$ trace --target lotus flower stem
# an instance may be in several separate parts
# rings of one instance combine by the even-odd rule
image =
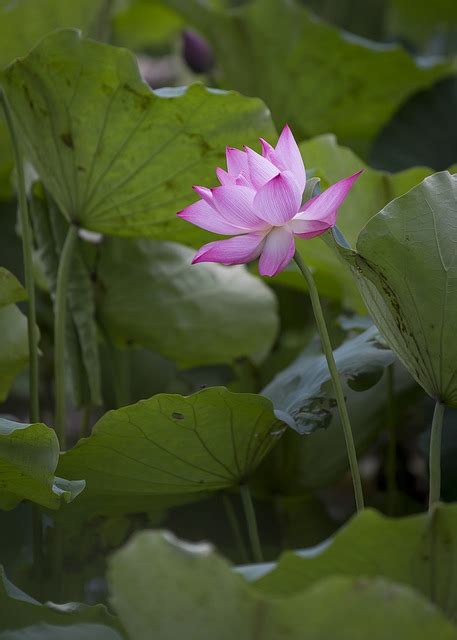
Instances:
[[[429,459],[429,512],[440,499],[441,489],[441,453],[442,429],[445,406],[440,401],[436,401],[433,417],[431,432]]]
[[[23,161],[10,110],[5,95],[0,91],[2,104],[13,148],[17,178],[19,213],[21,226],[24,272],[24,276],[28,307],[27,313],[28,333],[29,361],[30,404],[29,413],[29,419],[31,423],[39,422],[39,389],[38,366],[38,337],[36,325],[36,314],[35,291],[33,272],[33,251],[32,234],[28,208]]]
[[[298,251],[296,251],[294,257],[295,262],[306,280],[318,330],[332,380],[338,408],[345,438],[350,468],[353,482],[356,505],[358,512],[364,508],[364,501],[361,480],[358,465],[356,451],[351,426],[341,383],[334,358],[333,351],[324,317],[317,289],[311,272],[303,260]]]
[[[241,497],[246,519],[249,537],[254,561],[257,563],[263,562],[263,556],[261,548],[255,512],[250,490],[247,484],[241,484],[240,489]]]
[[[78,230],[74,225],[70,225],[64,244],[60,258],[57,277],[57,282],[55,304],[54,360],[55,409],[54,418],[54,424],[62,449],[65,444],[66,410],[65,385],[65,353],[66,323],[68,278],[74,250],[78,237]]]

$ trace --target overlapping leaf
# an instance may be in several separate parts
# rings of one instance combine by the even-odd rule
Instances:
[[[261,393],[272,400],[275,407],[290,414],[294,420],[296,429],[300,434],[309,433],[320,428],[327,428],[337,416],[336,402],[331,384],[331,378],[325,358],[321,351],[319,343],[313,343],[288,367],[277,375]],[[384,368],[393,363],[396,358],[383,341],[376,328],[372,327],[360,335],[350,339],[343,343],[334,353],[337,368],[350,389],[357,391],[367,390],[377,384],[382,376]]]
[[[434,636],[444,640],[454,640],[457,636],[456,628],[434,606],[410,588],[380,579],[333,577],[320,581],[293,597],[283,598],[256,593],[242,578],[231,570],[227,562],[215,554],[209,544],[193,545],[178,541],[168,534],[144,531],[111,558],[109,578],[113,604],[132,640],[174,640],[184,635],[191,640],[231,640],[235,637],[241,640],[279,640],[327,639],[338,640],[384,640],[389,637],[400,637],[406,640],[427,640]]]
[[[73,482],[54,476],[59,454],[59,447],[57,437],[54,430],[41,423],[23,424],[0,418],[0,507],[4,509],[11,509],[24,499],[35,502],[42,506],[54,509],[59,508],[62,498],[66,503],[72,500],[84,489],[84,481],[77,479]]]
[[[271,109],[278,128],[288,121],[300,139],[333,131],[342,142],[364,152],[373,138],[399,105],[409,96],[453,71],[451,65],[418,65],[406,51],[397,46],[383,45],[360,40],[318,20],[297,2],[288,0],[255,0],[231,11],[210,7],[196,0],[168,0],[168,4],[177,8],[209,38],[215,49],[223,72],[224,87],[234,88],[247,95],[260,96]]]
[[[350,195],[339,209],[338,224],[349,242],[355,243],[358,234],[369,219],[391,200],[407,191],[433,171],[424,167],[417,167],[394,174],[372,169],[368,166],[350,149],[339,145],[334,135],[329,134],[317,137],[301,144],[300,147],[306,168],[322,179],[322,189],[364,167],[364,171],[351,190]],[[298,241],[297,245],[304,259],[313,269],[321,294],[331,298],[341,300],[344,306],[360,311],[365,311],[352,274],[341,266],[341,262],[332,250],[324,244],[320,237],[312,240]],[[303,287],[303,279],[297,270],[291,268],[278,276],[279,281],[295,287]]]
[[[99,249],[100,254],[97,270],[97,306],[100,322],[111,337],[124,344],[139,344],[150,348],[184,366],[191,366],[230,362],[238,357],[266,353],[271,347],[278,329],[278,321],[275,296],[267,286],[246,271],[244,267],[227,267],[211,264],[191,265],[193,251],[177,244],[145,240],[114,239],[107,239]]]
[[[47,640],[51,638],[66,640],[85,640],[90,638],[104,640],[115,640],[122,637],[120,634],[121,628],[116,618],[108,613],[107,609],[103,605],[89,606],[77,603],[70,603],[63,605],[56,605],[52,603],[42,604],[22,591],[8,580],[2,568],[0,566],[0,610],[2,614],[0,621],[0,635],[1,640],[15,640],[21,638],[26,638],[32,640]],[[82,631],[100,632],[100,635],[82,635]],[[110,629],[114,633],[110,634],[105,629]]]
[[[69,313],[67,319],[67,360],[72,377],[72,390],[77,406],[91,404],[96,405],[101,404],[101,378],[98,345],[97,327],[95,321],[95,304],[93,290],[89,271],[83,259],[80,243],[74,250],[70,272],[67,292]],[[60,257],[68,226],[49,197],[46,197],[40,184],[36,183],[31,190],[30,203],[37,248],[37,257],[43,269],[51,296],[55,297],[57,282],[57,275]]]
[[[457,320],[457,299],[454,294],[457,275],[457,227],[456,222],[457,200],[457,175],[441,172],[429,177],[403,196],[394,200],[368,223],[358,238],[356,252],[339,247],[340,252],[355,269],[364,299],[375,322],[389,344],[422,387],[432,396],[451,406],[457,406],[457,345],[455,339],[455,328]]]
[[[5,269],[0,267],[0,331],[2,338],[0,342],[0,401],[5,399],[16,376],[28,363],[29,356],[28,352],[27,319],[16,306],[15,303],[24,300],[26,296],[26,292],[14,276]]]
[[[256,583],[256,587],[264,593],[279,596],[296,594],[325,578],[336,574],[347,577],[361,575],[368,577],[380,577],[411,586],[444,610],[447,615],[456,618],[457,585],[452,578],[457,568],[457,510],[455,506],[441,505],[430,515],[424,514],[397,519],[391,519],[371,510],[367,510],[356,516],[335,536],[330,545],[315,557],[299,557],[291,552],[285,552],[276,568]]]
[[[186,494],[224,489],[241,483],[251,474],[283,433],[285,426],[276,416],[269,400],[256,395],[231,393],[221,387],[213,387],[187,397],[169,394],[160,394],[152,398],[105,414],[95,426],[90,437],[82,440],[71,450],[62,455],[58,468],[60,473],[70,478],[84,477],[88,483],[83,499],[104,502],[130,496],[138,503],[142,496],[146,507],[151,497],[160,494]]]
[[[81,38],[77,32],[65,30],[48,35],[28,56],[9,67],[4,74],[3,83],[25,148],[42,181],[68,220],[93,231],[123,235],[152,236],[178,240],[209,236],[177,217],[175,212],[189,204],[192,184],[207,184],[214,180],[214,168],[223,161],[225,146],[248,144],[261,135],[271,136],[272,127],[268,111],[260,100],[244,98],[237,94],[207,89],[200,85],[154,92],[141,80],[136,60],[131,52]]]

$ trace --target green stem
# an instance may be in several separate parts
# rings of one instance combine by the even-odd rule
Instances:
[[[61,254],[58,268],[55,307],[54,363],[55,399],[55,413],[54,417],[55,427],[61,447],[64,448],[65,444],[66,412],[66,401],[65,394],[66,390],[65,379],[65,358],[66,324],[68,278],[74,250],[78,237],[78,230],[74,225],[70,225]]]
[[[242,563],[247,564],[249,561],[248,555],[239,524],[239,522],[232,503],[228,494],[224,493],[223,496],[223,502],[229,524],[231,528],[236,545]]]
[[[332,380],[333,386],[344,434],[351,473],[353,482],[356,505],[358,511],[364,508],[364,501],[362,487],[355,446],[350,422],[340,378],[337,369],[329,336],[316,286],[311,272],[302,259],[298,251],[296,251],[294,256],[295,262],[306,280],[316,322],[318,330]]]
[[[80,428],[80,437],[89,437],[91,433],[91,429],[92,405],[88,404],[83,407]]]
[[[240,492],[244,511],[247,525],[250,542],[254,560],[256,562],[263,562],[263,557],[260,542],[255,512],[251,494],[249,487],[245,484],[240,486]]]
[[[387,513],[391,516],[395,515],[396,507],[396,496],[397,492],[396,481],[396,454],[397,444],[396,417],[394,393],[394,364],[392,363],[387,368],[387,416],[388,444],[386,466],[387,494]]]
[[[33,249],[32,234],[28,209],[23,160],[9,107],[5,96],[1,91],[1,96],[3,108],[12,143],[16,166],[19,212],[21,227],[25,286],[28,298],[28,311],[27,315],[28,331],[30,400],[29,417],[31,423],[39,422],[39,394],[38,361],[38,334],[36,326],[36,312],[35,291],[33,271]]]
[[[25,179],[23,160],[15,130],[11,113],[5,96],[1,90],[0,95],[4,113],[12,144],[16,167],[19,213],[21,228],[25,288],[27,292],[27,314],[29,365],[29,420],[32,424],[40,421],[39,392],[38,343],[38,335],[36,319],[36,308],[35,287],[33,269],[33,247],[32,232],[28,207]],[[33,556],[36,579],[39,588],[41,591],[42,579],[42,517],[38,506],[32,504]]]
[[[433,417],[431,433],[429,460],[429,473],[430,477],[429,484],[429,510],[440,500],[441,486],[441,450],[442,430],[443,420],[445,409],[445,405],[438,401],[436,401]]]

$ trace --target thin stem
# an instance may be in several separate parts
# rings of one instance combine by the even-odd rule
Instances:
[[[321,306],[319,296],[312,274],[302,259],[298,251],[296,251],[294,256],[295,262],[306,280],[316,322],[318,330],[332,380],[335,395],[343,429],[351,473],[353,482],[356,505],[358,511],[364,508],[364,501],[362,487],[355,446],[350,422],[340,378],[338,373],[328,332]]]
[[[430,477],[429,484],[429,510],[440,500],[441,486],[441,450],[442,430],[443,420],[445,409],[445,405],[438,401],[435,405],[431,430],[431,434],[429,460],[429,473]]]
[[[388,515],[393,516],[396,510],[396,496],[397,492],[396,481],[396,455],[397,443],[396,416],[394,392],[394,376],[395,378],[394,364],[392,363],[387,368],[387,417],[388,443],[386,465],[387,495],[387,511]]]
[[[18,203],[21,231],[25,287],[27,292],[27,314],[29,365],[29,422],[38,423],[40,419],[39,394],[38,338],[36,318],[36,308],[35,287],[33,269],[33,240],[28,207],[23,160],[12,117],[5,95],[0,90],[0,97],[13,148],[17,178]],[[42,515],[37,505],[32,505],[32,531],[34,567],[38,586],[41,591],[42,579]]]
[[[91,433],[91,429],[92,405],[88,404],[83,407],[81,420],[80,427],[80,437],[89,437]]]
[[[240,492],[244,511],[247,525],[250,542],[254,560],[256,562],[263,562],[263,557],[260,542],[255,512],[251,494],[249,487],[245,484],[240,485]]]
[[[27,316],[29,356],[29,374],[30,396],[29,419],[31,423],[39,422],[39,388],[38,365],[38,336],[36,324],[36,313],[35,290],[33,272],[33,249],[32,234],[28,209],[23,160],[9,107],[5,95],[0,91],[3,108],[13,147],[17,177],[17,181],[19,212],[21,227],[25,286],[28,298],[28,309]]]
[[[76,226],[70,225],[61,254],[58,268],[55,307],[54,363],[55,399],[55,413],[54,417],[55,427],[62,449],[65,445],[66,412],[65,383],[65,353],[66,323],[68,278],[74,250],[78,236],[78,232]]]
[[[231,528],[241,561],[246,565],[249,561],[248,555],[239,524],[239,522],[229,495],[225,493],[223,495],[223,502],[229,524]]]

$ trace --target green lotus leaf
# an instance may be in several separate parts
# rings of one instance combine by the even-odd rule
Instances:
[[[395,584],[386,580],[334,576],[320,581],[292,597],[272,597],[255,590],[230,568],[227,562],[213,551],[211,545],[185,543],[164,532],[142,532],[111,558],[109,576],[112,603],[131,638],[137,640],[173,640],[185,636],[191,640],[231,640],[235,637],[241,640],[305,640],[365,640],[384,640],[391,637],[400,637],[405,640],[429,640],[432,636],[443,640],[455,640],[457,632],[453,624],[430,602],[407,586]]]
[[[102,503],[132,495],[138,508],[141,496],[147,509],[151,497],[164,494],[190,494],[220,490],[235,486],[245,481],[275,444],[286,428],[284,423],[277,418],[268,399],[252,394],[231,393],[222,387],[212,387],[186,397],[170,394],[159,394],[150,399],[109,412],[97,422],[90,437],[79,441],[75,447],[61,456],[58,472],[68,478],[85,477],[87,484],[86,491],[78,502],[98,500]]]
[[[3,84],[25,149],[36,171],[68,221],[93,231],[128,236],[148,236],[189,241],[212,236],[175,216],[192,198],[191,185],[215,182],[214,169],[222,163],[226,145],[239,146],[252,143],[261,135],[270,136],[274,133],[268,111],[260,100],[245,98],[235,93],[208,89],[198,84],[190,87],[153,91],[141,79],[136,59],[131,52],[82,38],[77,31],[63,30],[49,35],[26,57],[15,62],[4,73]]]
[[[123,345],[139,344],[147,347],[184,366],[230,363],[239,357],[265,354],[271,347],[278,330],[277,306],[275,297],[271,290],[242,266],[232,267],[211,264],[191,265],[193,251],[177,244],[144,239],[138,240],[107,238],[99,248],[96,277],[98,319],[111,338]]]
[[[328,132],[334,132],[340,141],[362,152],[366,151],[372,139],[400,105],[411,95],[422,89],[430,86],[437,80],[452,73],[453,64],[420,65],[403,49],[396,45],[384,45],[360,39],[316,18],[295,0],[255,0],[229,11],[194,0],[167,0],[167,4],[177,9],[211,41],[221,68],[223,86],[239,90],[245,95],[258,96],[270,107],[276,125],[281,128],[287,121],[299,140]]]
[[[368,223],[359,235],[356,252],[338,246],[339,252],[353,268],[358,279],[361,291],[370,314],[389,345],[402,361],[411,374],[430,396],[450,406],[457,406],[457,344],[455,340],[455,328],[457,321],[457,298],[452,292],[457,274],[457,227],[456,222],[457,200],[457,176],[444,171],[429,177],[404,195],[392,201]]]

